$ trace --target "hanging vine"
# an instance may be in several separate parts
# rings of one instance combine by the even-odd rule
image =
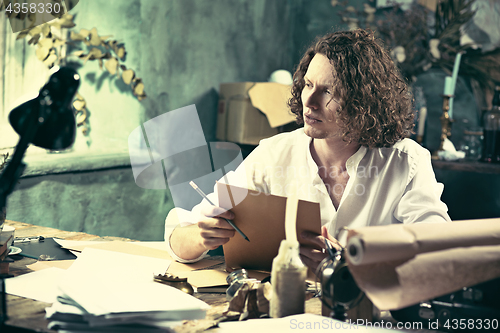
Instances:
[[[36,47],[35,56],[49,68],[56,66],[63,66],[72,59],[77,59],[85,64],[89,61],[97,61],[101,70],[105,70],[113,77],[117,77],[130,87],[133,95],[140,101],[147,97],[142,79],[138,77],[133,69],[127,67],[122,63],[126,57],[125,45],[109,35],[101,37],[95,27],[90,30],[82,29],[77,32],[72,30],[76,25],[74,21],[74,15],[64,14],[58,18],[40,25],[28,24],[29,28],[19,32],[16,39],[28,39],[28,44]],[[81,94],[77,93],[73,102],[77,124],[81,128],[83,135],[88,135],[90,130],[89,119],[89,113],[85,99]],[[7,18],[36,22],[36,14],[21,15],[11,12],[5,12]],[[6,9],[4,3],[0,1],[0,13]],[[51,0],[52,2],[61,4],[61,0]],[[68,36],[67,29],[71,29]]]

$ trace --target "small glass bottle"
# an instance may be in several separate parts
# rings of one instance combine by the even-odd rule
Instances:
[[[280,318],[292,315],[304,313],[305,307],[306,282],[307,268],[302,262],[299,255],[299,242],[285,239],[281,241],[278,255],[273,259],[271,278],[272,294],[270,302],[270,316],[273,318]]]
[[[500,163],[500,85],[497,84],[495,87],[494,95],[492,103],[492,108],[484,114],[484,134],[482,154],[481,161],[491,163]]]

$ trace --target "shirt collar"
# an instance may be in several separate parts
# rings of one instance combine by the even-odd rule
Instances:
[[[310,147],[312,142],[312,138],[308,136],[304,133],[304,135],[307,139],[306,141],[305,139],[306,145],[306,152],[307,164],[309,169],[310,175],[313,185],[321,184],[323,183],[318,173],[318,167],[312,156]]]
[[[368,149],[366,146],[360,146],[356,152],[346,161],[347,172],[351,177],[355,174],[360,162],[365,155]],[[312,140],[312,138],[303,133],[303,135],[307,137],[308,140],[306,140],[307,144],[307,161],[311,174],[311,178],[314,182],[318,181],[322,182],[318,174],[318,167],[312,156],[311,152],[310,147]]]
[[[347,171],[350,177],[351,177],[355,174],[360,162],[365,155],[368,149],[366,146],[360,146],[356,153],[354,153],[351,157],[350,156],[346,162]]]

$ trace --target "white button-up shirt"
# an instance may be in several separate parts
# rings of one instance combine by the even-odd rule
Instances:
[[[337,210],[333,204],[328,191],[340,191],[341,187],[328,189],[318,174],[318,167],[311,155],[310,146],[312,138],[308,137],[301,128],[292,132],[280,134],[262,141],[236,170],[227,174],[226,179],[230,184],[280,196],[296,196],[300,199],[320,203],[321,224],[327,227],[330,234],[334,236],[344,227],[351,229],[367,226],[384,225],[397,223],[440,222],[450,221],[447,211],[447,207],[440,199],[444,186],[437,182],[433,171],[429,152],[411,139],[403,139],[391,147],[370,149],[362,146],[348,159],[346,165],[349,178]],[[184,223],[196,223],[200,217],[200,209],[208,203],[204,200],[190,212],[176,208],[168,214],[177,214],[178,220]],[[167,216],[165,234],[168,249],[170,249],[169,238],[175,225],[170,224]],[[209,195],[212,202],[217,202],[216,192]],[[170,250],[173,259],[180,259]],[[337,170],[326,170],[335,174]]]

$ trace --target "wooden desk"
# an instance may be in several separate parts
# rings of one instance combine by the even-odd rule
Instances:
[[[12,295],[7,295],[7,309],[9,319],[6,324],[17,327],[30,329],[40,332],[57,332],[47,329],[48,322],[45,318],[45,308],[50,306],[51,304]],[[60,238],[64,239],[85,241],[94,240],[108,240],[132,241],[129,239],[114,237],[101,237],[80,232],[67,232],[52,228],[36,226],[24,223],[9,221],[5,223],[16,228],[15,237],[26,237],[39,236]],[[213,294],[203,293],[194,296],[204,301],[211,306],[207,313],[206,320],[187,321],[175,331],[180,333],[189,332],[201,332],[214,325],[217,319],[221,318],[223,313],[227,308],[228,303],[225,298],[225,294]],[[10,264],[10,273],[16,276],[32,272],[25,266],[35,263],[37,260],[17,255],[12,257],[16,261]],[[312,298],[306,302],[306,312],[311,313],[321,314],[321,302],[319,298]]]

